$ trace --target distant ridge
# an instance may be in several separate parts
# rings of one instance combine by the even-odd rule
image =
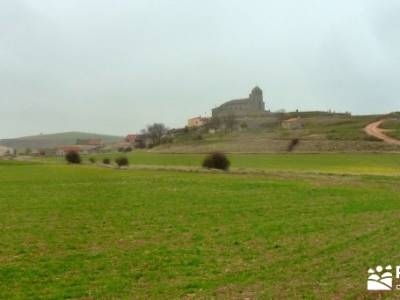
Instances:
[[[65,133],[43,134],[33,136],[19,137],[21,138],[1,139],[0,141],[0,145],[3,145],[17,149],[22,149],[29,148],[33,149],[40,148],[51,148],[66,145],[76,144],[77,139],[81,139],[98,138],[102,139],[104,143],[109,144],[120,141],[124,138],[120,136],[107,135],[91,133],[79,132],[63,132]]]

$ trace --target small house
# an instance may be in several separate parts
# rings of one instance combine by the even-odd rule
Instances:
[[[205,125],[209,120],[209,118],[205,117],[197,116],[199,117],[195,117],[188,120],[188,127],[199,127]]]
[[[139,136],[136,134],[128,134],[125,138],[124,140],[125,142],[130,144],[133,145],[135,144],[136,138]]]
[[[0,145],[0,157],[3,156],[12,155],[16,152],[15,151],[13,148],[5,146]]]
[[[285,120],[281,122],[281,126],[286,129],[290,129],[290,130],[303,128],[303,123],[300,117],[295,117],[297,118],[292,118]]]

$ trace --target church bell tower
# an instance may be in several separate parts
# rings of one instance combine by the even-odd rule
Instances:
[[[255,108],[260,111],[265,111],[265,104],[263,100],[263,91],[257,86],[254,88],[253,88],[249,97],[250,100],[255,104]]]

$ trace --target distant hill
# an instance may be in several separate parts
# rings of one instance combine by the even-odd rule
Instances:
[[[98,138],[102,139],[104,143],[109,144],[121,141],[124,137],[117,136],[97,134],[80,132],[64,132],[66,133],[45,134],[9,139],[4,139],[0,140],[0,145],[5,145],[17,149],[24,149],[29,148],[33,149],[40,148],[51,148],[60,146],[65,145],[72,145],[76,144],[77,139],[83,139]]]

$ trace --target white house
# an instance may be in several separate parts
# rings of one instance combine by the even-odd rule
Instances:
[[[15,153],[14,149],[9,147],[0,145],[0,157],[2,156],[11,155]]]

